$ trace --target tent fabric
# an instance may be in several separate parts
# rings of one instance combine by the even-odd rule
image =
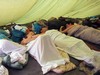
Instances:
[[[31,9],[34,4],[35,4],[36,0],[15,0],[17,1],[13,0],[0,0],[0,26],[3,25],[10,23],[12,23],[17,20],[23,16]]]
[[[69,17],[78,18],[82,18],[91,16],[100,15],[100,0],[15,0],[17,1],[11,0],[0,0],[0,26],[11,23],[25,24],[26,23],[32,22],[34,20],[44,19],[48,19],[52,17],[56,17],[56,18],[60,16]]]

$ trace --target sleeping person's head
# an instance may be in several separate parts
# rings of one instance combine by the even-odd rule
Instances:
[[[61,22],[58,20],[50,20],[52,21],[48,21],[48,28],[49,30],[54,29],[59,30],[61,26]]]
[[[71,26],[74,25],[74,21],[73,20],[69,20],[67,21],[66,22],[66,28]]]
[[[44,19],[40,20],[36,22],[32,25],[33,31],[37,34],[39,34],[45,31],[43,30],[46,29],[48,24],[49,23],[45,20]]]
[[[41,33],[45,33],[48,29],[48,26],[43,26],[41,29]]]

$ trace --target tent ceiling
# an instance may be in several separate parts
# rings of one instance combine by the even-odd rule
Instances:
[[[21,24],[28,23],[34,20],[44,19],[48,19],[52,17],[56,17],[63,16],[68,17],[66,16],[77,18],[82,18],[96,15],[100,15],[100,0],[0,0],[0,26],[5,25],[9,23],[15,23],[13,22]]]

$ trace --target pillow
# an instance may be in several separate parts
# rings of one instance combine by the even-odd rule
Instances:
[[[39,34],[41,32],[42,26],[40,25],[36,22],[33,24],[32,25],[32,30],[37,34]]]
[[[59,70],[63,70],[63,72],[71,71],[72,70],[76,68],[76,66],[71,62],[68,63],[60,65],[54,69],[53,70],[54,72],[59,73]]]
[[[65,70],[68,71],[72,70],[76,68],[76,65],[74,63],[70,62],[68,63],[66,63],[65,66]]]
[[[67,61],[65,65],[61,65],[57,67],[58,69],[64,66],[65,70],[65,71],[69,71],[75,69],[76,67],[77,66],[73,63],[69,61],[71,60],[68,59],[70,59],[68,55],[65,51],[58,47],[57,46],[58,51],[63,58],[65,58],[66,62]]]

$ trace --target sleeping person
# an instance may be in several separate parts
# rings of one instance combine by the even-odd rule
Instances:
[[[74,64],[70,62],[69,56],[61,49],[56,47],[50,37],[51,36],[49,36],[45,34],[40,34],[34,35],[34,34],[33,32],[29,32],[29,33],[26,38],[23,38],[22,42],[21,40],[21,44],[26,45],[29,51],[29,54],[34,58],[35,58],[40,65],[42,69],[43,73],[44,74],[48,72],[49,71],[53,71],[57,73],[63,73],[67,71],[69,71],[75,68],[75,65]]]
[[[61,48],[63,50],[71,56],[76,59],[85,61],[87,64],[90,64],[94,66],[95,68],[94,69],[95,71],[100,70],[100,60],[99,62],[100,56],[100,52],[95,51],[90,49],[81,39],[77,39],[77,38],[66,35],[65,34],[58,31],[59,30],[52,30],[54,29],[46,31],[45,35],[46,34],[49,35],[57,47]]]
[[[71,21],[67,21],[66,24],[66,29],[62,30],[63,27],[61,27],[60,31],[64,33],[68,33],[66,34],[71,35],[79,38],[93,43],[98,44],[100,45],[100,30],[95,29],[91,27],[81,25],[75,24],[73,24],[75,23]]]

